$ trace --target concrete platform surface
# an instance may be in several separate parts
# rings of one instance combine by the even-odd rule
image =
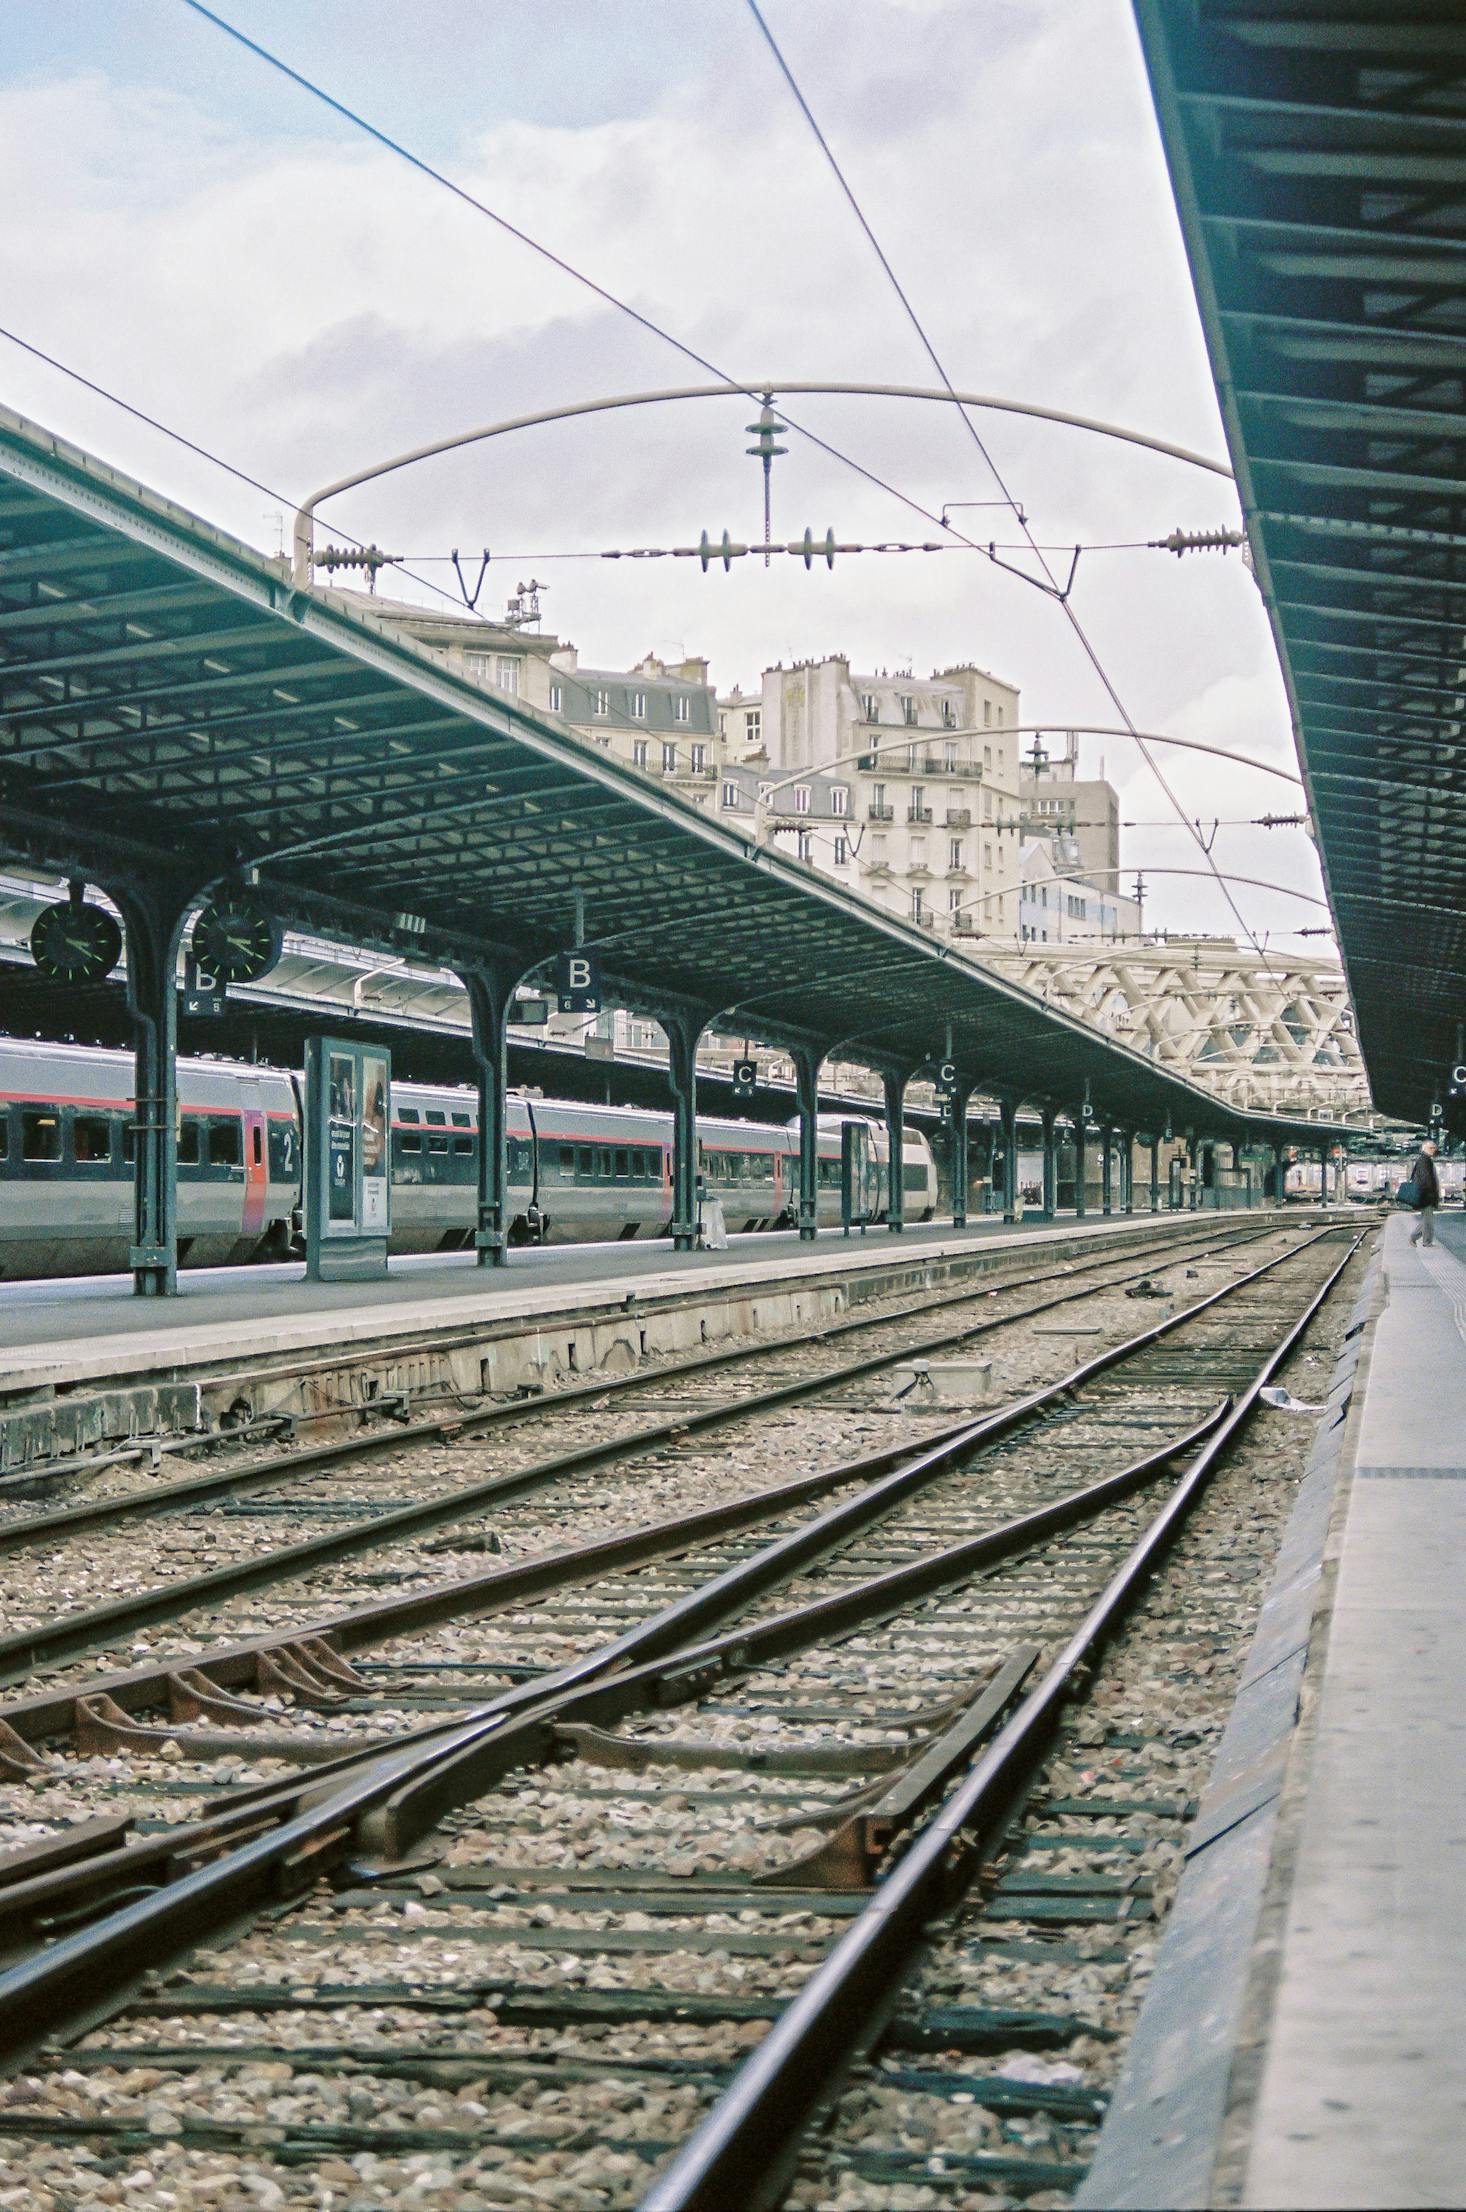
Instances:
[[[1409,1217],[1391,1218],[1384,1239],[1385,1304],[1372,1333],[1300,1832],[1241,2201],[1257,2207],[1456,2207],[1466,2203],[1466,1220],[1443,1219],[1434,1251],[1411,1247]]]
[[[827,1232],[803,1245],[787,1232],[737,1237],[726,1250],[676,1254],[668,1241],[515,1249],[505,1269],[480,1270],[469,1253],[395,1259],[385,1281],[341,1284],[307,1284],[302,1263],[180,1271],[178,1297],[164,1301],[134,1297],[125,1275],[0,1284],[0,1389],[10,1392],[120,1377],[176,1364],[380,1338],[387,1334],[567,1311],[573,1306],[676,1295],[694,1285],[710,1290],[889,1266],[896,1260],[928,1261],[970,1249],[1109,1236],[1172,1224],[1239,1225],[1239,1216],[1140,1214],[1005,1223],[995,1215],[955,1230],[949,1221],[909,1227],[899,1238],[878,1227],[863,1237]]]

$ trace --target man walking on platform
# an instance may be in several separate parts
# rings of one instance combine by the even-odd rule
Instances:
[[[1418,1216],[1417,1225],[1411,1234],[1410,1243],[1434,1246],[1435,1211],[1440,1201],[1440,1184],[1435,1162],[1437,1147],[1433,1140],[1426,1140],[1411,1172],[1411,1179],[1417,1193],[1416,1208]]]

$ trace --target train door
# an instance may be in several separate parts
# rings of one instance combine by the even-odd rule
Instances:
[[[259,1238],[264,1232],[267,1209],[269,1172],[267,1115],[261,1085],[247,1082],[242,1087],[243,1093],[244,1179],[242,1233],[245,1238]]]

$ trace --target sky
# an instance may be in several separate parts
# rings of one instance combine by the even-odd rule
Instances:
[[[709,381],[706,373],[283,76],[181,0],[4,0],[0,19],[0,329],[0,400],[255,544],[276,551],[294,505],[320,484],[457,429],[618,393]],[[554,0],[539,12],[480,0],[219,0],[228,21],[725,373],[756,388],[785,379],[933,384],[936,376],[742,0]],[[1225,459],[1218,412],[1129,0],[764,0],[767,21],[954,386],[1111,421]],[[451,589],[450,550],[493,556],[480,608],[493,613],[531,572],[542,581],[545,624],[595,666],[627,666],[647,652],[706,655],[719,688],[755,687],[765,665],[843,652],[857,669],[980,664],[1021,687],[1024,723],[1112,725],[1120,719],[1059,605],[976,553],[852,557],[807,574],[801,564],[605,563],[560,555],[760,534],[761,478],[746,449],[751,402],[720,398],[537,429],[429,462],[338,498],[325,528],[375,541]],[[1283,687],[1261,598],[1239,556],[1099,549],[1238,522],[1234,487],[1216,476],[1075,429],[974,412],[988,460],[952,408],[849,398],[804,398],[784,412],[849,458],[824,455],[794,429],[774,476],[774,536],[888,540],[936,535],[916,509],[1014,496],[1044,544],[1084,544],[1071,603],[1135,726],[1295,768]],[[1301,791],[1242,768],[1173,749],[1158,756],[1184,813],[1211,834],[1218,867],[1287,889],[1233,888],[1248,928],[1278,952],[1320,952],[1319,870],[1305,832],[1247,825],[1302,806]],[[1081,739],[1084,773],[1106,772],[1121,790],[1125,863],[1147,869],[1146,922],[1175,931],[1237,931],[1211,879],[1154,872],[1207,865],[1129,738]],[[19,337],[272,489],[264,494],[25,352]],[[1015,541],[1013,514],[998,503],[956,517],[976,538]],[[393,596],[432,598],[398,577]]]

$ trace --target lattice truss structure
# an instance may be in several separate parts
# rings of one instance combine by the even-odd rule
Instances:
[[[1370,1095],[1342,969],[1333,964],[1245,951],[1229,940],[1187,939],[1152,945],[1084,943],[981,948],[983,961],[1061,1009],[1145,1053],[1174,1072],[1200,1082],[1238,1107],[1368,1119]]]

